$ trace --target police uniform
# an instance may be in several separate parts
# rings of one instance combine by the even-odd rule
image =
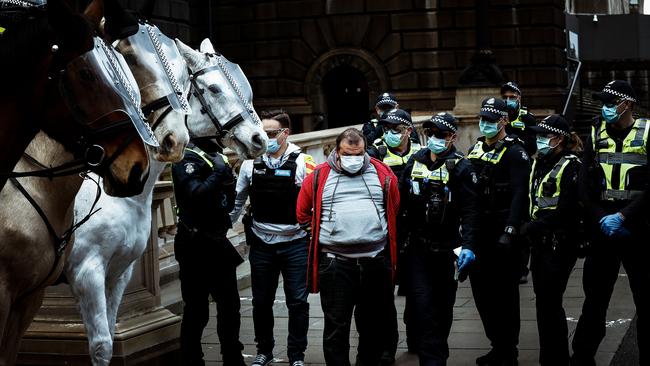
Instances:
[[[473,295],[487,336],[491,340],[492,349],[488,355],[476,359],[478,365],[502,364],[507,365],[516,364],[518,338],[520,326],[519,311],[519,265],[521,254],[520,246],[517,242],[517,228],[528,219],[528,185],[530,170],[529,158],[519,139],[511,134],[491,145],[487,144],[485,137],[481,137],[471,149],[467,157],[471,161],[478,177],[478,185],[480,220],[479,224],[480,238],[476,262],[470,274]],[[481,117],[496,121],[507,115],[505,102],[500,99],[490,98],[483,101],[480,113]]]
[[[648,185],[649,181],[648,154],[648,135],[650,128],[650,120],[638,119],[626,128],[614,128],[618,121],[606,122],[607,104],[614,104],[614,108],[622,101],[636,102],[634,91],[626,81],[615,80],[607,84],[602,92],[594,94],[594,98],[603,102],[603,118],[597,118],[585,148],[580,185],[580,195],[591,225],[588,232],[592,233],[592,245],[585,261],[583,279],[585,300],[572,345],[574,352],[572,359],[573,365],[593,365],[595,354],[606,331],[605,326],[607,308],[622,263],[627,274],[637,312],[637,340],[640,364],[645,366],[650,362],[647,351],[650,345],[648,340],[650,299],[648,284],[650,277],[650,267],[647,262],[650,251],[647,246],[647,235],[650,224],[648,208]],[[622,225],[618,228],[608,233],[615,221]]]
[[[565,149],[551,155],[538,156],[533,163],[530,181],[530,190],[531,202],[530,211],[531,221],[522,226],[521,234],[527,238],[532,247],[531,266],[533,285],[536,297],[537,322],[540,342],[540,352],[539,361],[541,365],[556,366],[569,364],[568,331],[565,312],[562,303],[569,277],[576,262],[578,246],[582,240],[580,230],[581,220],[577,181],[581,163],[579,159],[572,151]],[[531,131],[544,135],[552,134],[565,137],[567,141],[570,137],[570,126],[560,115],[552,115],[543,120],[538,126],[532,127]]]
[[[421,149],[420,145],[409,137],[408,146],[405,152],[399,153],[384,142],[385,136],[374,141],[374,144],[367,149],[368,155],[379,160],[389,166],[399,180],[409,160],[415,153]],[[391,316],[388,320],[390,329],[391,336],[387,338],[387,343],[384,355],[382,358],[382,364],[392,364],[396,352],[399,339],[399,333],[397,327],[397,312],[393,302],[390,310]],[[404,126],[413,127],[411,117],[409,113],[400,109],[393,109],[383,114],[379,121],[380,127],[385,126]],[[400,246],[404,242],[405,236],[403,221],[403,215],[401,212],[398,216],[397,230],[398,234],[398,242]],[[402,295],[406,285],[401,275],[398,281],[400,285],[399,294]],[[410,344],[412,339],[409,335],[410,328],[407,325],[407,340]],[[409,311],[405,309],[404,316],[404,321],[406,324]],[[399,260],[401,263],[401,254]],[[408,346],[411,349],[415,348]]]
[[[409,310],[408,326],[412,328],[411,335],[420,360],[420,365],[443,365],[450,354],[447,341],[453,320],[453,309],[457,287],[454,264],[455,260],[453,249],[461,244],[465,249],[475,250],[476,236],[475,229],[478,224],[478,215],[476,187],[477,178],[471,163],[455,150],[454,145],[439,155],[432,161],[431,152],[428,148],[424,148],[413,155],[404,170],[401,195],[405,218],[404,222],[408,233],[408,245],[405,250],[405,259],[401,270],[409,285],[406,293]]]
[[[204,365],[201,341],[203,331],[209,320],[209,295],[213,298],[217,305],[217,332],[220,342],[224,365],[244,365],[241,353],[243,346],[239,340],[240,320],[240,305],[235,267],[243,261],[226,236],[226,232],[232,225],[228,214],[233,207],[235,195],[235,185],[234,178],[226,157],[218,153],[207,153],[191,143],[186,150],[183,160],[172,165],[172,174],[178,214],[178,232],[175,238],[175,257],[179,264],[179,275],[184,306],[180,340],[183,365]]]

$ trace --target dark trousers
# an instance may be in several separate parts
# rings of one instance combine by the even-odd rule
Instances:
[[[626,238],[609,239],[601,236],[592,243],[592,250],[587,256],[584,264],[583,283],[585,298],[582,311],[572,343],[575,359],[592,361],[606,332],[605,322],[607,310],[614,286],[617,280],[621,262],[626,271],[636,308],[637,320],[637,340],[640,364],[645,365],[650,364],[648,353],[650,345],[648,341],[649,324],[650,288],[650,266],[648,262],[647,231],[634,234]]]
[[[378,321],[389,316],[387,302],[393,302],[393,287],[389,259],[381,255],[376,258],[355,260],[339,258],[332,258],[321,253],[319,267],[319,283],[321,298],[321,304],[324,315],[323,348],[326,364],[332,366],[349,366],[350,332],[352,317],[356,307],[355,319],[357,330],[359,334],[358,357],[358,364],[366,366],[374,366],[379,365],[383,349],[382,345],[389,332],[386,327],[386,321]]]
[[[454,278],[455,269],[454,265],[455,257],[451,251],[434,251],[414,245],[408,248],[407,259],[407,269],[409,285],[407,298],[411,306],[410,321],[413,328],[413,335],[421,366],[444,366],[449,355],[448,339],[452,325],[454,305],[457,287],[457,283]]]
[[[488,242],[482,251],[477,254],[477,258],[469,275],[473,294],[476,306],[483,324],[486,335],[489,340],[494,351],[499,355],[506,358],[516,357],[520,325],[519,285],[521,254],[519,248],[514,247],[508,250],[494,249],[495,243]]]
[[[574,250],[566,249],[569,245],[561,245],[554,251],[550,245],[540,244],[531,251],[531,267],[533,286],[536,297],[536,310],[540,347],[539,361],[541,365],[564,366],[569,364],[568,330],[565,311],[563,307],[563,296],[572,270],[577,260],[577,256]]]
[[[201,341],[203,331],[209,320],[209,295],[216,302],[217,312],[217,331],[224,361],[240,359],[243,346],[239,340],[240,320],[240,303],[236,275],[236,265],[226,259],[225,245],[232,245],[224,236],[220,241],[213,238],[207,238],[199,234],[192,234],[180,226],[175,239],[175,255],[179,265],[179,276],[182,296],[184,303],[184,311],[181,326],[180,342],[183,365],[204,365]]]
[[[258,353],[267,354],[272,354],[275,343],[273,332],[274,324],[273,307],[280,274],[282,274],[284,290],[288,312],[288,357],[291,362],[298,360],[304,360],[304,355],[307,345],[307,335],[309,323],[309,313],[308,292],[306,286],[308,248],[306,238],[283,243],[265,244],[253,234],[249,258],[251,269],[253,304],[253,320]]]

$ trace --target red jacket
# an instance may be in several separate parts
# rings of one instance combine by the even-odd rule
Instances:
[[[298,222],[302,225],[307,225],[311,223],[312,233],[309,249],[307,281],[311,293],[318,293],[318,259],[319,247],[318,242],[320,229],[322,200],[323,190],[331,168],[326,161],[315,168],[314,173],[308,175],[304,180],[298,197],[296,213]],[[383,189],[388,227],[388,234],[393,280],[396,271],[397,253],[396,222],[400,199],[398,187],[397,178],[389,167],[379,160],[371,158],[371,162],[374,166]],[[314,198],[314,178],[318,175],[316,196]]]

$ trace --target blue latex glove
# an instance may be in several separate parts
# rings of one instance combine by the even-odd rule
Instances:
[[[463,248],[465,249],[462,249],[459,255],[457,262],[458,267],[458,271],[461,272],[464,268],[470,264],[475,261],[475,255],[472,250]]]
[[[600,221],[601,229],[607,236],[612,237],[622,237],[630,235],[630,233],[623,225],[624,220],[623,216],[619,213],[603,216]]]

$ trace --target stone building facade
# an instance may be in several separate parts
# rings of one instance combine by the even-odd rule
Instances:
[[[524,103],[532,108],[560,110],[564,91],[567,85],[564,22],[565,0],[490,0],[488,13],[476,14],[475,1],[469,0],[286,0],[282,1],[218,0],[157,0],[154,20],[163,30],[196,46],[202,37],[210,35],[217,48],[232,61],[239,63],[250,79],[254,91],[256,108],[284,108],[292,114],[294,132],[308,131],[360,122],[368,116],[376,96],[386,90],[394,92],[403,108],[422,113],[453,109],[460,74],[476,51],[476,16],[487,17],[492,48],[498,64],[507,79],[517,81],[524,90]],[[136,8],[143,0],[124,0],[125,5]]]

